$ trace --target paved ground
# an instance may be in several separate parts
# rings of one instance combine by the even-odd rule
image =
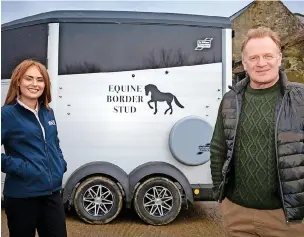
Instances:
[[[221,216],[218,209],[217,203],[213,202],[199,202],[201,203],[196,203],[194,207],[189,207],[189,210],[182,209],[179,215],[174,222],[166,226],[152,226],[144,224],[137,216],[133,210],[123,210],[119,217],[109,224],[105,225],[90,225],[83,222],[79,219],[73,211],[67,213],[67,217],[68,237],[173,237],[223,237],[225,236],[221,221]],[[1,215],[1,237],[9,237],[6,220],[6,216],[2,208]]]

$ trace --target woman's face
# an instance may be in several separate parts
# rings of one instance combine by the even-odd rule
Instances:
[[[21,95],[24,99],[31,100],[38,100],[38,99],[42,94],[44,90],[45,86],[44,78],[43,77],[40,72],[36,66],[33,66],[29,67],[20,81],[20,87]]]

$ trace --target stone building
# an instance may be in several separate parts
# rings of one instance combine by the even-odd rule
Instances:
[[[302,23],[304,24],[304,15],[299,13],[295,13],[294,15],[299,18]]]
[[[282,69],[288,74],[290,81],[300,81],[304,83],[304,25],[301,21],[301,14],[294,14],[280,1],[261,1],[255,0],[242,9],[231,16],[232,26],[234,31],[233,46],[232,44],[233,54],[233,73],[235,81],[242,79],[245,75],[241,60],[241,44],[244,36],[249,29],[261,26],[269,27],[270,28],[278,33],[282,41],[283,60]]]

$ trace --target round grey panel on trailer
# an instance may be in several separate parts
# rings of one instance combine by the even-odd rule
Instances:
[[[211,138],[213,133],[213,129],[209,123],[198,117],[194,116],[190,116],[182,119],[177,122],[173,127],[170,133],[169,140],[169,147],[172,154],[175,159],[182,163],[186,165],[193,166],[200,165],[206,163],[210,158],[210,154],[209,150]]]

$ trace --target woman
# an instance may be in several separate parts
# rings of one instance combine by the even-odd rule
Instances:
[[[60,193],[63,175],[67,168],[67,165],[63,157],[62,152],[59,146],[59,140],[57,134],[57,127],[53,110],[48,106],[51,101],[50,82],[49,76],[45,66],[38,62],[33,60],[25,60],[14,69],[11,79],[11,82],[6,99],[5,104],[1,109],[1,131],[2,143],[6,152],[1,154],[1,169],[6,175],[3,193],[4,197],[4,205],[7,218],[10,237],[34,237],[36,228],[40,237],[50,236],[63,237],[67,236],[64,209]]]

